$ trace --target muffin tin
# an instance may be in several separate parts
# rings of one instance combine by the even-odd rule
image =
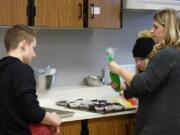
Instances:
[[[102,100],[96,99],[91,100],[77,99],[78,100],[68,101],[60,101],[56,102],[56,105],[63,106],[68,108],[81,110],[93,112],[102,113],[109,113],[116,112],[124,110],[124,108],[121,104],[117,103],[111,103],[106,100]]]

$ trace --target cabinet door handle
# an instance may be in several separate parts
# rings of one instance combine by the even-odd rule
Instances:
[[[81,19],[82,17],[82,12],[83,14],[82,9],[82,4],[80,3],[79,2],[80,14],[78,18]]]
[[[94,4],[91,4],[91,17],[89,18],[93,19],[94,17]]]

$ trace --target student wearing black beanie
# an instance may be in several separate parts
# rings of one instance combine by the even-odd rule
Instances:
[[[133,48],[132,53],[132,54],[134,58],[136,70],[136,73],[140,73],[140,72],[144,71],[148,63],[149,59],[147,57],[148,55],[152,50],[155,43],[153,39],[150,37],[142,36],[144,37],[139,37],[136,41]],[[116,83],[112,83],[111,85],[113,89],[116,89],[117,85]],[[126,89],[126,85],[123,83],[121,83],[121,89]],[[145,33],[144,31],[143,35]]]
[[[136,66],[137,72],[141,72],[146,68],[148,61],[147,57],[152,50],[155,43],[153,39],[149,37],[141,37],[137,39],[133,48],[132,53],[135,60],[135,64]]]

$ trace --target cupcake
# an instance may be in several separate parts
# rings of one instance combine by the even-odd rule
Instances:
[[[98,112],[104,112],[105,106],[104,104],[96,104],[95,107],[95,111]]]
[[[90,101],[91,103],[89,104],[97,104],[98,103],[98,99],[94,99]]]
[[[107,102],[107,100],[99,100],[99,104],[106,104]]]
[[[106,103],[105,106],[105,110],[106,112],[113,111],[114,107],[112,103]]]
[[[57,100],[56,105],[63,106],[67,106],[68,104],[69,103],[65,100],[61,100],[63,101],[58,101]]]
[[[80,109],[88,109],[89,108],[88,104],[81,103],[79,106]]]
[[[117,111],[124,109],[124,108],[121,104],[117,103],[114,103],[113,106],[114,110]]]
[[[78,108],[80,104],[77,102],[69,102],[69,107],[72,108]]]

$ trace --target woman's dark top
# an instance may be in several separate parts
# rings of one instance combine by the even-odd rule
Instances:
[[[137,119],[135,135],[180,135],[180,51],[177,49],[168,47],[161,50],[150,62],[148,66],[144,72],[135,75],[131,82],[130,87],[125,91],[125,95],[127,98],[135,96],[139,98],[139,103],[137,115]]]

